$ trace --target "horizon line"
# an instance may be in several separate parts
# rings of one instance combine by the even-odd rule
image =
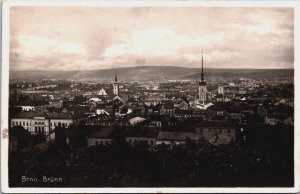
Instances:
[[[120,67],[116,68],[116,67],[101,69],[88,69],[82,70],[78,69],[74,70],[58,70],[40,69],[34,69],[16,70],[9,70],[9,72],[14,71],[62,71],[66,72],[77,71],[89,71],[106,70],[122,69],[131,68],[148,67],[167,67],[182,68],[197,69],[201,69],[201,66],[200,68],[196,67],[192,67],[174,66],[155,66],[147,65],[145,66],[138,66]],[[232,67],[226,68],[215,67],[212,67],[208,68],[204,68],[204,70],[207,69],[225,69],[248,70],[293,70],[296,68],[236,68]]]

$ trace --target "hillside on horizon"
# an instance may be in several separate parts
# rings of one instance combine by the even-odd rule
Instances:
[[[189,68],[185,67],[165,66],[139,66],[137,67],[126,67],[115,69],[92,70],[74,71],[59,71],[37,70],[10,71],[9,79],[32,79],[36,80],[43,79],[68,79],[80,81],[114,81],[115,71],[117,71],[119,81],[162,81],[175,79],[182,80],[192,80],[200,78],[201,68]],[[233,77],[241,77],[257,79],[262,78],[268,79],[281,78],[294,78],[294,69],[222,69],[204,68],[205,77],[222,77],[226,78]]]

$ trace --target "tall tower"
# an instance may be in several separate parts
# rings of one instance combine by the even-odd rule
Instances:
[[[206,82],[204,78],[203,65],[203,49],[202,52],[202,64],[201,79],[199,82],[199,90],[198,95],[199,93],[198,103],[200,103],[204,104],[204,103],[207,99],[207,95]]]
[[[223,96],[224,92],[224,86],[220,85],[218,87],[218,94],[222,94]]]
[[[119,95],[119,84],[117,78],[117,73],[115,70],[115,82],[113,84],[113,94],[115,95]]]

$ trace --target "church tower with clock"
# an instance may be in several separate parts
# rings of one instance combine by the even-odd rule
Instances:
[[[113,94],[117,96],[119,95],[119,85],[117,77],[117,73],[115,71],[115,82],[113,84]]]

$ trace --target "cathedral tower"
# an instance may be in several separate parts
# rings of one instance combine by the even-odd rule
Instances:
[[[198,100],[199,105],[200,104],[204,104],[204,103],[207,99],[207,95],[206,82],[204,78],[203,65],[203,50],[202,53],[202,64],[201,79],[199,82]]]

